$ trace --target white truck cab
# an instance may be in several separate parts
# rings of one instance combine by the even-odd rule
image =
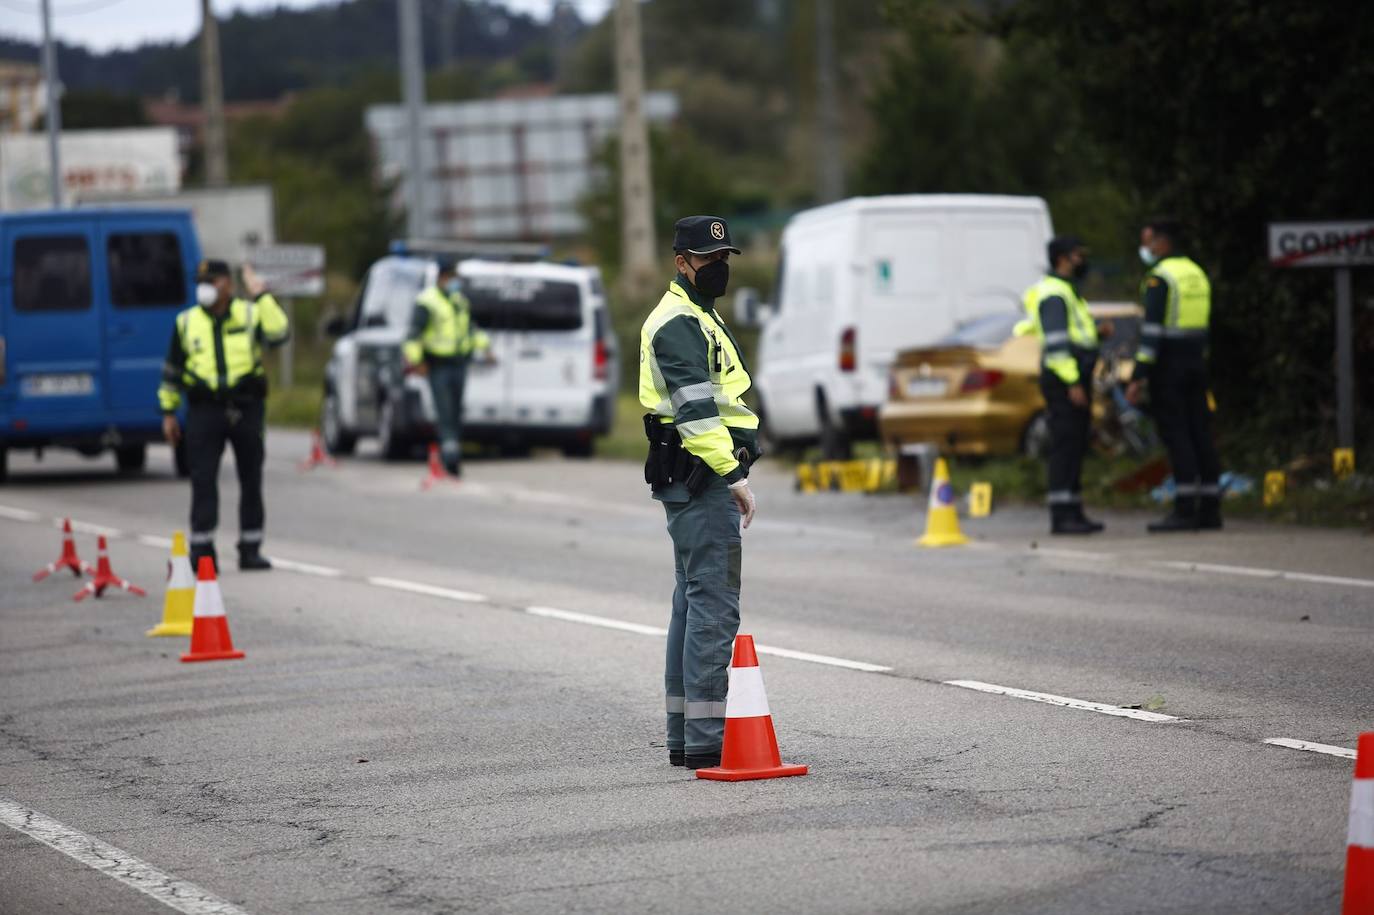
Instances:
[[[736,321],[762,324],[754,376],[765,437],[775,443],[798,444],[819,440],[830,457],[847,457],[852,440],[875,438],[877,411],[886,398],[890,367],[898,350],[931,344],[968,318],[1000,310],[1019,311],[1023,291],[1044,272],[1045,247],[1053,232],[1047,206],[1042,198],[993,195],[898,195],[850,199],[799,213],[784,228],[773,304],[755,307],[746,289],[736,300]]]

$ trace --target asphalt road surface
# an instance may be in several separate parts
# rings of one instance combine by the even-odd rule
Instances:
[[[807,777],[724,785],[668,766],[662,736],[662,634],[673,577],[663,518],[630,464],[555,460],[470,461],[463,484],[420,491],[421,463],[386,464],[370,454],[303,474],[304,436],[269,434],[267,554],[284,561],[270,574],[242,575],[227,561],[220,581],[240,661],[181,665],[185,640],[144,637],[159,617],[169,537],[187,518],[188,486],[172,477],[167,449],[154,449],[146,477],[119,480],[104,459],[13,456],[0,507],[0,911],[150,913],[596,912],[1313,913],[1338,911],[1355,736],[1374,727],[1374,540],[1361,534],[1233,524],[1223,533],[1147,538],[1142,516],[1111,516],[1101,539],[1050,543],[1041,511],[1008,509],[964,526],[974,545],[936,552],[912,545],[923,521],[913,498],[794,493],[781,471],[758,471],[759,518],[746,535],[742,630],[756,636],[784,761],[810,764]],[[54,519],[72,517],[82,558],[95,559],[95,532],[108,532],[114,570],[152,592],[73,603],[74,578],[29,581],[59,551]],[[226,456],[221,557],[232,556],[237,488]]]

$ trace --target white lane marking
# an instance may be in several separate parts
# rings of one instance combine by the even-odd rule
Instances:
[[[536,616],[630,632],[643,635],[661,637],[667,635],[667,630],[647,625],[547,607],[534,606],[526,608],[526,612]]]
[[[306,563],[272,556],[270,559],[274,566],[281,569],[320,577],[333,578],[342,577],[342,570],[330,567]]]
[[[367,582],[376,586],[465,602],[485,602],[489,600],[485,595],[386,577],[376,576],[368,576]]]
[[[797,651],[789,649],[763,645],[756,645],[756,653],[792,659],[806,662],[838,667],[864,672],[878,673],[889,672],[894,668],[865,662],[830,656]]]
[[[20,508],[0,505],[0,517],[18,521],[29,522],[39,521],[42,517],[39,513]]]
[[[1028,550],[1031,553],[1057,558],[1092,561],[1107,561],[1115,559],[1115,555],[1110,553],[1102,553],[1053,547],[1039,547]]]
[[[138,534],[136,540],[141,544],[151,547],[161,549],[171,549],[173,544],[172,539],[150,534]]]
[[[1138,709],[1133,709],[1057,695],[1031,691],[970,680],[951,680],[943,682],[947,685],[1030,700],[1079,710],[1092,711],[1114,716],[1153,722],[1173,721],[1180,720],[1176,717]]]
[[[192,884],[170,876],[128,853],[4,798],[0,798],[0,822],[70,857],[155,899],[173,910],[191,915],[248,915],[244,910]]]
[[[89,522],[72,519],[70,521],[73,531],[96,535],[101,535],[111,538],[119,538],[125,536],[122,530]],[[62,525],[62,519],[54,518],[54,523],[59,529]]]
[[[1186,571],[1208,572],[1241,576],[1356,587],[1374,588],[1374,579],[1366,579],[1315,574],[1263,568],[1192,562],[1168,561],[1156,561],[1151,564],[1168,568]]]
[[[1265,744],[1291,749],[1319,753],[1354,760],[1357,752],[1353,749],[1289,738],[1270,738],[1263,740]]]
[[[667,629],[628,621],[548,607],[535,606],[526,608],[526,612],[532,615],[657,637],[667,636]],[[770,646],[756,645],[757,653],[806,662],[838,667],[865,672],[889,672],[893,668],[870,663]]]

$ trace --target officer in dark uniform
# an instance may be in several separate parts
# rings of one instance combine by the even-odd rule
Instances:
[[[1137,404],[1148,389],[1150,409],[1166,447],[1175,482],[1175,498],[1172,511],[1164,519],[1150,524],[1147,530],[1158,533],[1222,528],[1220,466],[1212,435],[1207,361],[1211,302],[1211,283],[1200,265],[1184,255],[1182,225],[1175,219],[1157,219],[1142,228],[1140,256],[1148,271],[1143,284],[1144,320],[1128,400]]]
[[[738,628],[742,559],[742,531],[752,520],[756,504],[747,479],[749,465],[758,458],[757,417],[741,400],[752,383],[740,349],[714,305],[729,284],[729,254],[738,253],[723,218],[697,215],[677,221],[674,240],[676,275],[641,330],[639,392],[650,449],[644,472],[655,499],[663,503],[674,551],[676,581],[667,643],[665,678],[669,762],[695,768],[720,765],[731,647]]]
[[[177,315],[158,393],[165,437],[175,447],[183,435],[176,414],[184,398],[187,403],[185,442],[192,488],[190,553],[193,567],[202,555],[216,559],[214,540],[218,519],[218,471],[226,442],[233,448],[240,489],[238,554],[240,570],[267,570],[272,564],[261,553],[265,513],[262,492],[267,381],[262,356],[263,346],[278,347],[290,337],[287,315],[247,264],[242,273],[250,298],[235,297],[229,264],[219,260],[202,261],[197,274],[197,305]]]

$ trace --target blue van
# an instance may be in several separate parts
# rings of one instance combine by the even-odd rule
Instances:
[[[5,479],[10,448],[70,447],[90,457],[112,449],[121,472],[135,473],[144,467],[148,442],[161,441],[161,421],[156,392],[176,314],[194,303],[194,275],[201,253],[189,211],[124,208],[85,208],[0,215],[0,482]],[[178,455],[178,472],[184,475],[185,461]]]

